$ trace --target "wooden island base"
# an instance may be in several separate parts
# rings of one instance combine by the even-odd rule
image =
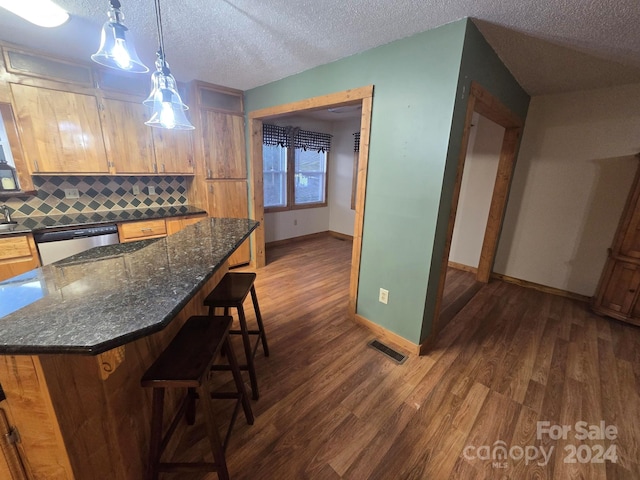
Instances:
[[[151,391],[140,386],[140,378],[191,315],[207,315],[203,300],[229,269],[226,261],[163,330],[95,356],[71,354],[29,355],[0,355],[0,381],[7,398],[0,406],[8,418],[9,425],[18,429],[20,440],[13,445],[2,445],[6,463],[0,456],[0,479],[64,480],[102,480],[107,478],[116,480],[139,480],[143,478],[148,451],[151,416]],[[166,422],[175,414],[180,392],[167,392]]]

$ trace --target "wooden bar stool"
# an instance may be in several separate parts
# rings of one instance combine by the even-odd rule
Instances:
[[[152,415],[149,456],[146,479],[157,480],[160,472],[187,472],[200,471],[217,472],[219,479],[225,480],[229,478],[224,452],[240,406],[242,405],[248,424],[253,424],[254,418],[237,362],[228,337],[233,320],[231,317],[194,316],[188,319],[168,346],[146,372],[141,381],[141,386],[153,388]],[[195,391],[202,405],[208,438],[215,463],[205,462],[188,463],[168,462],[161,462],[161,456],[183,415],[187,413],[194,398]],[[211,367],[219,353],[224,353],[228,359],[230,369],[233,375],[237,391],[232,393],[211,393],[210,383]],[[236,398],[236,404],[224,442],[221,441],[211,403],[211,398]],[[163,417],[165,388],[185,388],[187,392],[176,414],[163,436]]]
[[[224,316],[229,315],[229,308],[236,308],[238,312],[240,330],[230,330],[230,334],[240,334],[242,338],[247,365],[240,365],[240,369],[249,371],[253,399],[258,399],[259,395],[254,360],[258,347],[261,342],[265,356],[269,357],[269,351],[266,336],[258,303],[254,284],[256,273],[228,272],[204,301],[204,305],[209,307],[209,315],[214,316],[216,308],[224,308]],[[248,330],[243,304],[250,291],[256,317],[257,329]],[[253,345],[251,344],[250,335],[254,335],[258,337]]]

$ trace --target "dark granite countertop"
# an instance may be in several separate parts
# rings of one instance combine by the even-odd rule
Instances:
[[[13,221],[18,222],[14,230],[0,230],[0,235],[21,234],[59,228],[118,223],[132,221],[187,216],[207,213],[203,210],[189,205],[120,210],[98,211],[90,213],[80,213],[50,216],[13,217]]]
[[[0,354],[20,354],[71,353],[95,355],[163,329],[258,225],[256,221],[245,219],[208,218],[165,238],[98,247],[0,283]]]

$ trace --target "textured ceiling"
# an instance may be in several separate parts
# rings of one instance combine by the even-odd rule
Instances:
[[[185,81],[195,78],[245,90],[423,31],[466,17],[473,17],[484,35],[523,87],[533,95],[602,87],[640,81],[640,8],[636,0],[314,0],[161,0],[167,58],[176,77]],[[59,4],[72,14],[71,20],[58,29],[44,29],[33,26],[0,8],[0,39],[58,54],[86,60],[98,48],[100,27],[106,19],[108,0],[57,0]],[[157,48],[153,0],[121,0],[126,24],[135,35],[138,52],[143,61],[151,68]]]

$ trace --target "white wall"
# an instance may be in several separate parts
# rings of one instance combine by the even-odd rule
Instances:
[[[479,262],[498,165],[500,151],[504,134],[504,128],[481,116],[474,114],[465,163],[458,206],[449,257],[450,261],[477,268]]]
[[[330,217],[329,230],[353,236],[354,232],[355,210],[351,210],[351,202],[353,183],[354,151],[354,138],[353,133],[360,131],[360,117],[333,122],[333,130],[332,147],[330,156],[329,173],[328,203],[330,211]]]
[[[532,99],[526,123],[494,269],[498,273],[588,296],[594,293],[639,161],[633,157],[640,149],[640,84],[619,87],[536,97]]]
[[[354,211],[350,209],[353,168],[353,156],[354,138],[352,134],[360,129],[360,118],[334,122],[326,121],[297,116],[291,116],[272,120],[274,124],[282,126],[297,126],[304,129],[333,135],[328,168],[328,207],[300,209],[271,213],[265,213],[265,243],[332,230],[336,232],[353,235],[354,219]]]

